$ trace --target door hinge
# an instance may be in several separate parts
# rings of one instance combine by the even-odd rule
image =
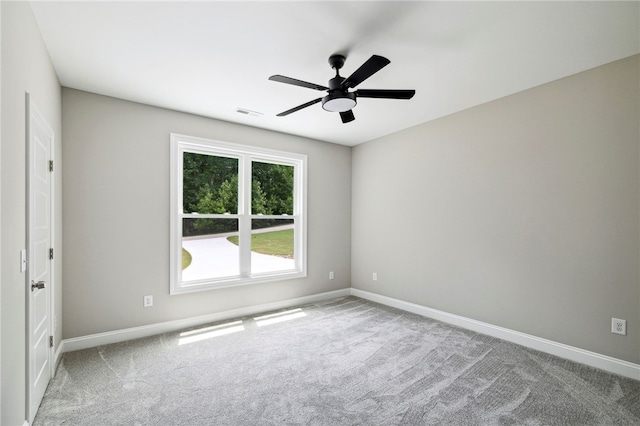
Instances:
[[[50,260],[53,260],[54,258],[54,250],[55,249],[51,248],[49,250],[49,256]]]
[[[52,172],[54,171],[54,164],[53,160],[50,160],[49,163],[49,171]]]
[[[54,346],[53,336],[49,336],[49,344],[51,348]]]

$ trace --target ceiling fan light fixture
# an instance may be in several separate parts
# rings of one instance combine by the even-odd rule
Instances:
[[[277,114],[279,118],[321,102],[324,110],[331,112],[338,112],[343,124],[351,122],[355,119],[352,109],[357,106],[357,97],[387,99],[411,99],[415,93],[415,90],[394,90],[360,89],[349,92],[390,63],[388,59],[378,55],[373,55],[347,78],[341,77],[338,71],[343,65],[346,57],[337,53],[329,58],[329,63],[336,72],[335,77],[329,80],[328,87],[281,75],[272,75],[269,80],[315,90],[329,92],[326,96],[318,98]]]
[[[357,105],[355,93],[351,93],[333,92],[326,96],[322,100],[322,108],[327,111],[332,112],[345,112],[350,110]]]

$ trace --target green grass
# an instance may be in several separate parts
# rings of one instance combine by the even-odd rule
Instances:
[[[294,242],[293,240],[294,236],[293,229],[285,230],[254,234],[252,236],[251,247],[251,251],[263,254],[288,258],[292,259],[294,256]],[[238,245],[238,235],[226,238],[231,242]]]
[[[183,248],[182,249],[182,270],[186,269],[191,263],[192,261],[192,256],[188,251]]]

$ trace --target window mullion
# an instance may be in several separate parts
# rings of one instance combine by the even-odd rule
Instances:
[[[251,159],[246,155],[241,158],[239,166],[238,178],[239,186],[238,190],[239,210],[239,239],[240,261],[240,274],[245,277],[251,275],[251,182]]]

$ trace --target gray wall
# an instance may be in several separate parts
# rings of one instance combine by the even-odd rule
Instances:
[[[29,4],[25,2],[1,2],[2,77],[1,112],[1,203],[2,207],[1,228],[1,311],[2,315],[1,346],[2,417],[0,423],[7,426],[20,425],[26,420],[25,385],[26,275],[19,270],[19,250],[26,248],[26,214],[25,203],[26,191],[25,92],[31,93],[31,98],[54,131],[56,140],[54,160],[61,165],[61,90]],[[62,247],[61,222],[61,176],[56,173],[54,237],[58,254]],[[60,261],[56,260],[55,267],[56,273],[54,294],[57,312],[61,310],[61,290],[62,278]],[[61,335],[59,327],[55,334],[56,348],[60,341]]]
[[[352,287],[438,309],[636,363],[640,362],[639,208],[640,77],[639,58],[635,56],[483,105],[356,147],[353,151]],[[628,336],[610,334],[611,316],[627,320]],[[371,280],[373,271],[378,272],[378,281]]]
[[[185,318],[346,288],[350,287],[351,148],[214,120],[63,88],[64,224],[65,233],[64,262],[65,285],[63,291],[63,337],[68,338]],[[308,278],[298,279],[179,295],[169,296],[169,136],[171,132],[280,150],[308,155]],[[154,295],[154,307],[142,308],[143,295]],[[328,280],[329,271],[335,271],[335,280]]]

